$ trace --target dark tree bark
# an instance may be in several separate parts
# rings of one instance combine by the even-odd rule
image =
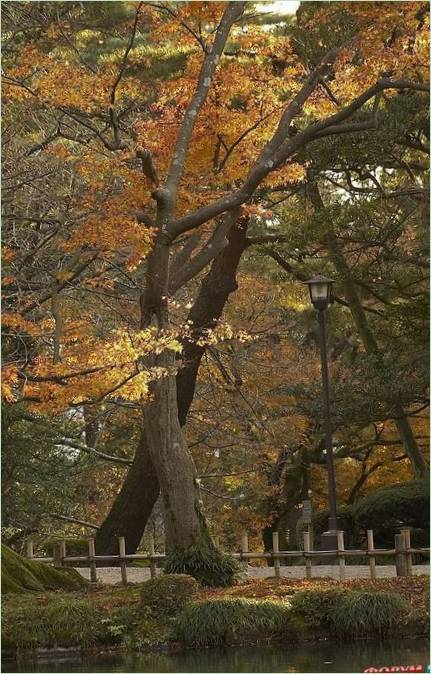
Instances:
[[[143,435],[142,435],[131,467],[120,491],[113,504],[109,513],[96,534],[96,552],[101,555],[118,554],[118,536],[125,536],[127,553],[131,554],[135,552],[143,535],[146,524],[160,492],[159,482]],[[242,222],[241,226],[234,227],[228,236],[228,244],[214,260],[208,273],[203,280],[197,297],[189,313],[188,320],[192,321],[194,336],[198,337],[203,329],[213,327],[221,315],[231,293],[237,289],[236,274],[241,255],[247,247],[246,224]],[[184,426],[194,396],[198,371],[205,347],[197,345],[195,341],[184,341],[182,357],[185,364],[177,373],[177,396],[178,414],[180,425]]]
[[[131,554],[135,553],[143,534],[145,526],[160,492],[159,485],[153,464],[147,450],[143,433],[136,450],[134,459],[119,493],[116,497],[109,513],[97,532],[95,542],[97,555],[113,555],[118,554],[118,536],[124,536],[126,544],[126,553]]]

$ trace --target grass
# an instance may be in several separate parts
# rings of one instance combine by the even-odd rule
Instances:
[[[62,597],[52,594],[44,604],[30,601],[16,604],[12,601],[2,601],[2,647],[8,649],[21,649],[89,646],[95,643],[103,632],[102,613],[87,599],[72,597]]]
[[[345,594],[340,595],[334,603],[333,609],[330,619],[331,629],[337,634],[352,637],[363,636],[369,634],[377,634],[381,635],[401,624],[407,613],[407,602],[399,594],[379,592],[372,593],[368,592],[351,591]]]
[[[152,615],[150,607],[142,607],[141,596],[143,585],[101,587],[78,592],[33,592],[5,595],[2,602],[3,649],[42,647],[109,644],[141,649],[165,644],[180,636],[180,630],[175,637],[171,630],[175,620],[171,611],[159,616]],[[204,611],[208,612],[208,625],[212,625],[210,637],[196,632],[185,640],[193,641],[219,642],[237,640],[257,639],[278,634],[291,604],[299,601],[300,593],[311,590],[315,592],[349,590],[362,596],[366,593],[400,594],[407,602],[408,614],[398,631],[402,634],[423,634],[429,629],[429,576],[415,576],[410,578],[359,579],[342,582],[330,579],[263,579],[249,580],[234,587],[217,589],[200,588],[194,606],[212,602],[212,607],[195,609],[188,617],[196,623],[198,631]],[[370,603],[359,607],[356,600],[348,607],[351,614],[360,610],[374,611]],[[301,638],[302,629],[295,631],[291,621],[292,638]],[[182,630],[186,634],[186,619],[182,619]],[[309,615],[304,623],[306,629],[310,620]],[[342,611],[337,619],[344,619]],[[223,601],[223,606],[214,602]]]
[[[244,638],[263,637],[271,637],[282,633],[287,628],[290,612],[290,605],[284,602],[267,600],[261,601],[242,599],[226,598],[189,603],[180,615],[176,627],[176,636],[189,646],[203,647],[214,646]]]

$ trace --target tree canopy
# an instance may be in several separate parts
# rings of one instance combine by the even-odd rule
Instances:
[[[327,498],[317,328],[302,282],[320,270],[335,280],[335,304],[327,311],[338,500],[350,504],[371,487],[427,476],[427,438],[428,204],[429,107],[428,98],[428,4],[420,2],[305,2],[293,16],[266,15],[252,2],[47,2],[6,2],[3,7],[3,393],[6,413],[8,514],[5,523],[11,536],[50,529],[68,513],[75,524],[94,523],[100,551],[113,549],[116,535],[126,535],[129,549],[136,549],[148,521],[162,511],[167,548],[172,555],[214,555],[210,532],[221,534],[233,545],[238,527],[293,529],[299,503],[311,493],[317,507],[326,507]],[[35,498],[26,487],[33,470]]]

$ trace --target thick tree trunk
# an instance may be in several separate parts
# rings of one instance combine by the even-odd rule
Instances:
[[[176,383],[174,375],[172,375],[162,378],[154,384],[152,391],[153,399],[143,408],[144,425],[148,450],[154,465],[161,491],[164,514],[166,545],[168,552],[181,548],[186,549],[192,546],[211,545],[211,540],[204,519],[200,513],[200,498],[194,463],[182,436],[178,415]],[[157,360],[157,366],[170,368],[174,365],[174,354],[164,353]]]
[[[142,434],[131,466],[122,487],[115,500],[108,515],[97,532],[95,541],[97,554],[104,555],[118,554],[118,536],[124,536],[126,544],[126,553],[131,554],[135,553],[143,534],[146,525],[160,492],[158,480],[146,443],[144,434]]]
[[[158,479],[143,435],[132,465],[120,491],[114,502],[108,515],[96,535],[96,547],[98,554],[117,554],[117,537],[122,534],[126,539],[126,548],[128,553],[135,552],[144,532],[146,524],[160,492]],[[237,289],[236,274],[241,255],[247,247],[246,226],[243,222],[241,227],[234,227],[228,237],[228,244],[214,260],[208,273],[203,280],[198,294],[188,316],[193,325],[193,330],[195,337],[205,328],[212,327],[221,316],[230,294]],[[177,401],[179,422],[181,426],[185,425],[188,412],[194,396],[198,371],[205,347],[196,345],[196,341],[184,341],[182,357],[185,364],[177,373]]]

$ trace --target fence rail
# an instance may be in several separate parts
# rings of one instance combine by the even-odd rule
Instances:
[[[311,537],[309,532],[304,532],[303,542],[304,546],[302,550],[288,551],[279,549],[279,537],[278,532],[273,532],[273,542],[272,551],[266,552],[257,552],[249,551],[248,536],[247,532],[243,532],[241,539],[241,551],[230,554],[235,558],[243,562],[243,571],[247,572],[247,560],[260,559],[273,562],[274,574],[277,579],[281,574],[281,560],[291,558],[300,558],[304,561],[306,578],[312,578],[313,565],[312,560],[318,558],[330,558],[337,561],[340,579],[344,580],[346,576],[345,560],[350,557],[366,556],[371,579],[375,579],[377,575],[376,566],[376,558],[380,556],[393,556],[397,576],[411,576],[413,572],[413,554],[429,554],[431,548],[411,548],[409,528],[402,528],[400,533],[395,535],[395,548],[383,549],[374,547],[374,538],[372,529],[367,531],[367,548],[348,550],[344,549],[344,537],[343,532],[337,532],[337,549],[331,550],[313,550],[311,544]],[[119,555],[96,555],[94,538],[88,539],[88,555],[72,556],[67,556],[66,541],[60,541],[54,544],[54,553],[52,557],[34,557],[34,543],[29,539],[26,544],[26,556],[32,559],[59,567],[69,564],[86,562],[90,570],[90,582],[97,582],[97,562],[114,562],[119,565],[121,572],[121,580],[124,585],[128,584],[127,571],[127,562],[138,561],[148,561],[150,565],[150,574],[153,579],[157,574],[157,563],[164,561],[167,556],[163,553],[156,553],[154,549],[154,540],[150,539],[150,553],[142,553],[126,554],[125,537],[118,537]]]

